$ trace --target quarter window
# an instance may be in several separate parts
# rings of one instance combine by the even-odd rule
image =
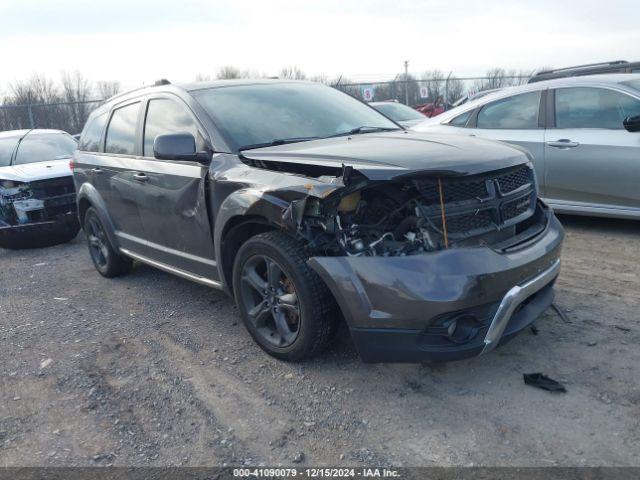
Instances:
[[[173,133],[191,133],[197,141],[198,137],[198,131],[194,120],[190,112],[183,106],[179,104],[174,100],[162,98],[163,99],[154,99],[149,102],[146,117],[144,133],[144,156],[153,157],[153,145],[155,138],[159,135]]]
[[[78,148],[80,151],[96,152],[100,151],[100,142],[107,118],[107,114],[103,113],[89,121],[81,136],[80,142]]]
[[[107,130],[105,146],[105,152],[110,153],[132,155],[135,153],[135,133],[139,107],[139,102],[114,110],[112,117]]]
[[[581,88],[569,88],[557,89],[555,93],[556,128],[588,128],[611,129],[623,129],[623,119],[630,116],[640,115],[640,100],[634,98],[623,93],[601,88],[579,87]]]
[[[457,116],[452,119],[449,123],[449,125],[460,127],[464,127],[467,123],[473,111],[474,110],[470,110]]]
[[[531,92],[510,97],[492,102],[486,105],[480,110],[477,120],[477,128],[490,129],[533,129],[538,127],[538,119],[540,92]]]

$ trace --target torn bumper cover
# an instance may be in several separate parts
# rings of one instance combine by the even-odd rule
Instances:
[[[324,280],[337,300],[348,324],[358,352],[365,362],[414,362],[459,360],[485,353],[506,342],[533,322],[554,300],[553,286],[559,272],[561,243],[564,236],[562,227],[551,211],[546,210],[547,224],[543,232],[524,244],[500,251],[484,246],[454,248],[417,255],[398,257],[312,257],[308,263]]]

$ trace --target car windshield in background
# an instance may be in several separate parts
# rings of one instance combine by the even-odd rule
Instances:
[[[277,84],[265,84],[243,85],[205,89],[193,93],[235,147],[240,149],[275,142],[297,141],[334,136],[351,132],[362,133],[379,130],[396,130],[398,126],[373,109],[348,95],[326,86],[303,83],[279,83]]]
[[[403,104],[391,102],[386,103],[379,103],[371,106],[393,120],[396,121],[425,120],[426,118],[423,114]]]
[[[76,141],[69,135],[65,133],[51,133],[43,134],[40,133],[36,134],[27,134],[20,143],[18,149],[13,165],[41,162],[67,158],[71,157],[77,146]]]
[[[640,79],[634,79],[636,80],[632,80],[624,82],[623,81],[624,84],[637,90],[640,91]]]

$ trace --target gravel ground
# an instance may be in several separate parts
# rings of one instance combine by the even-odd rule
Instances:
[[[564,266],[557,285],[557,304],[566,312],[569,323],[550,310],[537,323],[538,335],[527,332],[485,357],[443,365],[366,365],[360,361],[345,331],[326,355],[299,365],[283,363],[264,355],[243,329],[233,302],[221,293],[141,265],[127,276],[107,281],[94,271],[81,235],[69,244],[38,250],[0,252],[0,466],[152,465],[293,464],[386,466],[478,465],[567,466],[598,465],[640,465],[640,348],[640,223],[564,217],[567,235],[563,256]],[[567,394],[553,394],[524,385],[521,374],[540,371],[565,384]]]

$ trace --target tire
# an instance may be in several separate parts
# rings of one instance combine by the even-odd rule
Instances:
[[[279,231],[270,231],[252,237],[241,246],[234,261],[233,278],[234,296],[245,326],[253,338],[264,351],[281,360],[298,361],[309,358],[323,351],[329,343],[336,328],[336,305],[327,287],[317,274],[306,265],[308,257],[301,243]]]
[[[84,230],[87,241],[91,259],[97,271],[105,277],[110,278],[122,275],[128,273],[132,268],[133,262],[131,258],[122,255],[116,252],[105,232],[105,229],[95,209],[91,207],[85,212],[84,223]]]

